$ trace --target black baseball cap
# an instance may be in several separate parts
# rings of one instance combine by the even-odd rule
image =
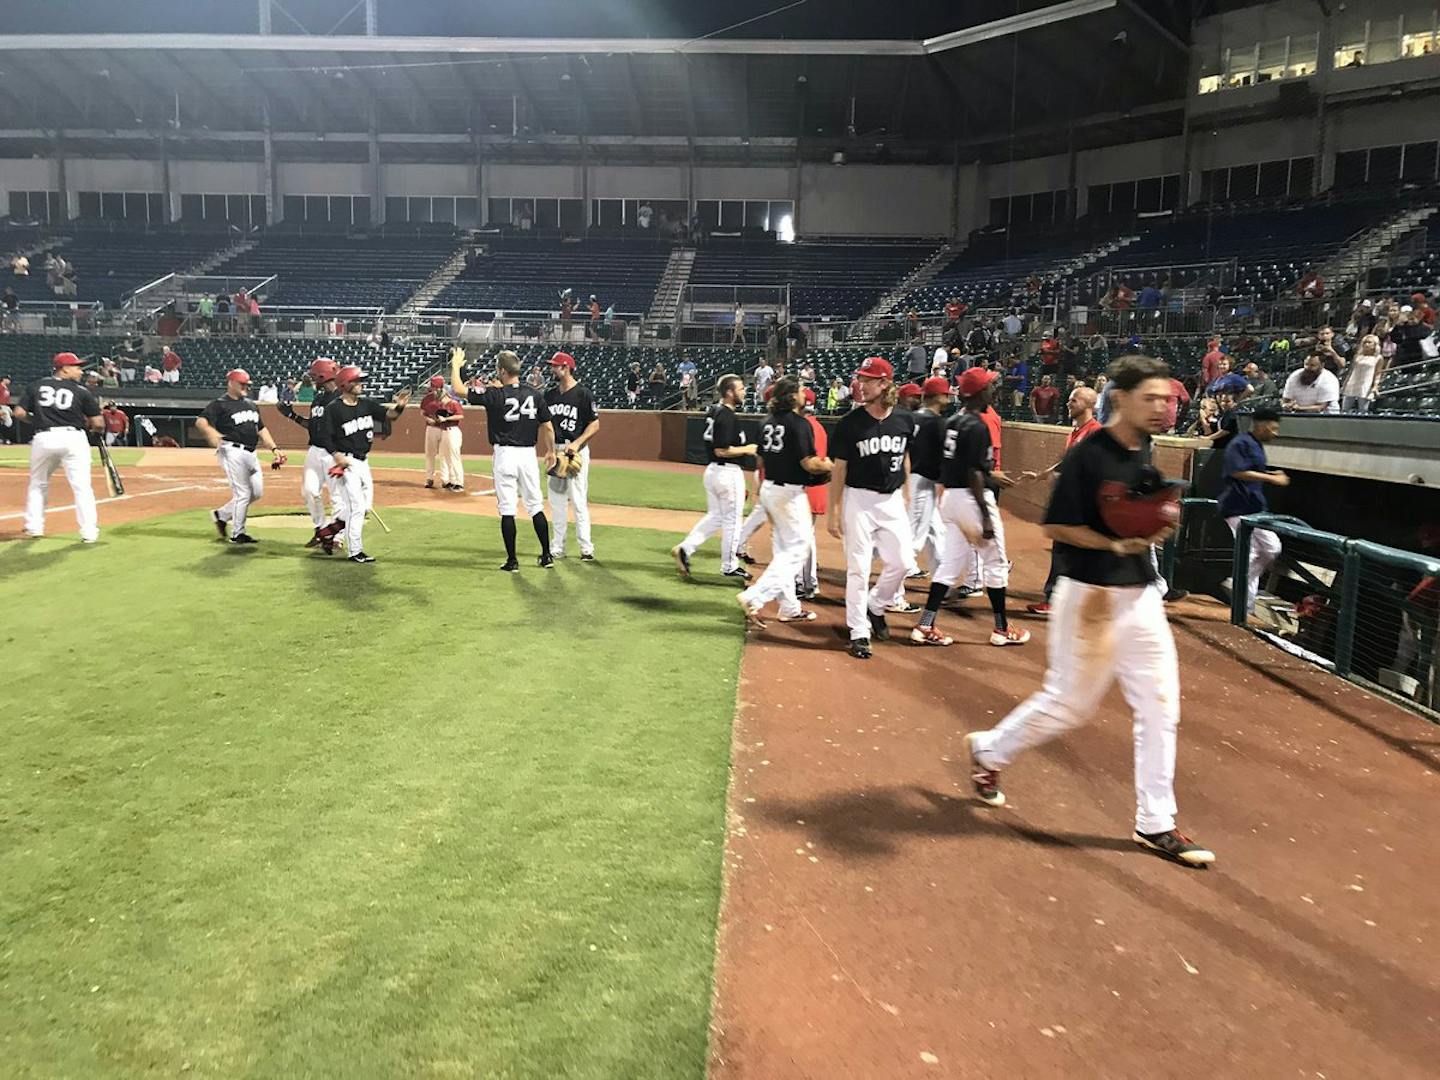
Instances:
[[[1254,410],[1252,417],[1254,422],[1265,421],[1277,421],[1281,419],[1281,412],[1272,406],[1260,406]]]

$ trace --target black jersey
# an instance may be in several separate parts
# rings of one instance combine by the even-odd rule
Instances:
[[[470,389],[467,401],[473,405],[483,405],[487,412],[487,433],[491,446],[536,447],[540,425],[552,420],[551,412],[539,390],[523,384],[482,389]]]
[[[740,466],[743,459],[717,456],[716,450],[747,445],[739,420],[732,408],[725,405],[714,405],[706,418],[703,438],[707,446],[708,459],[712,463]]]
[[[278,407],[282,415],[307,428],[309,445],[323,449],[323,433],[325,410],[328,403],[339,397],[339,392],[335,390],[317,389],[310,405],[308,415],[302,416],[294,411],[293,403],[281,403]]]
[[[259,432],[266,427],[257,404],[247,398],[233,399],[227,395],[214,400],[207,405],[201,415],[220,435],[222,439],[253,451],[259,440]]]
[[[914,413],[917,429],[910,451],[912,472],[935,482],[940,481],[944,420],[941,415],[925,410],[918,410]]]
[[[940,481],[947,488],[970,489],[972,473],[979,470],[986,478],[994,468],[994,450],[988,426],[977,414],[962,410],[942,424],[942,463]]]
[[[761,425],[759,437],[759,450],[764,462],[765,478],[772,483],[781,484],[808,485],[813,475],[803,468],[801,463],[804,459],[815,456],[814,436],[810,425],[804,417],[791,411],[777,416],[766,416]]]
[[[1116,441],[1107,429],[1101,429],[1073,446],[1062,460],[1057,479],[1043,520],[1045,524],[1088,527],[1101,535],[1114,538],[1116,534],[1106,525],[1100,511],[1099,491],[1104,481],[1119,481],[1129,488],[1141,482],[1145,462],[1141,451],[1129,449]],[[1150,583],[1157,578],[1149,553],[1119,557],[1110,551],[1076,547],[1057,542],[1053,545],[1057,575],[1101,586],[1130,586]]]
[[[35,432],[68,428],[84,431],[87,427],[86,418],[100,416],[100,404],[94,394],[79,382],[50,377],[40,380],[29,389],[19,403],[29,416]]]
[[[591,392],[583,385],[578,383],[565,392],[556,387],[546,393],[545,400],[555,427],[556,445],[562,447],[578,439],[598,415]]]
[[[845,486],[889,493],[897,490],[904,484],[904,462],[917,429],[914,413],[896,407],[885,419],[876,419],[864,406],[853,410],[839,421],[830,436],[830,457],[846,461]]]
[[[323,430],[321,447],[333,453],[340,453],[363,460],[368,456],[377,429],[384,431],[387,410],[383,404],[373,399],[361,398],[353,405],[346,402],[339,394],[326,404],[322,422]]]

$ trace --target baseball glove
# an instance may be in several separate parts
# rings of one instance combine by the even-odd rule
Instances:
[[[551,474],[560,479],[571,479],[577,476],[582,471],[583,459],[576,452],[568,450],[558,451],[556,463]]]

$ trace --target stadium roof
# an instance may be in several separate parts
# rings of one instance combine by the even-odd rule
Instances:
[[[841,37],[837,29],[874,30],[874,5],[825,5],[827,33],[803,38],[704,34],[695,12],[713,5],[666,5],[647,0],[623,8],[670,12],[649,22],[695,36],[580,37],[569,22],[553,26],[556,37],[446,37],[228,33],[94,33],[120,21],[110,14],[85,33],[12,34],[0,39],[1,153],[15,153],[62,130],[77,152],[114,153],[116,140],[166,137],[210,144],[216,156],[240,155],[268,123],[280,135],[327,136],[331,145],[305,149],[319,161],[342,154],[346,136],[365,138],[373,125],[387,143],[490,144],[497,155],[524,156],[526,146],[622,146],[663,159],[672,142],[688,155],[696,148],[743,147],[746,160],[845,150],[855,160],[946,160],[959,142],[970,157],[1004,156],[1017,138],[1028,155],[1178,131],[1188,69],[1188,49],[1171,4],[1115,0],[898,5],[903,23],[927,37]],[[611,26],[621,5],[601,3],[583,25]],[[531,25],[551,26],[542,16],[554,3],[527,4]],[[154,5],[139,4],[130,23],[144,26]],[[381,6],[388,27],[392,13],[428,5]],[[755,4],[740,4],[724,16],[742,20]],[[753,24],[771,31],[785,12]]]

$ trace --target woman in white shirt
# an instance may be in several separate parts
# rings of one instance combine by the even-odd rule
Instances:
[[[1350,366],[1342,391],[1342,410],[1348,412],[1368,412],[1377,394],[1382,376],[1389,362],[1387,357],[1383,355],[1379,337],[1373,333],[1364,336],[1351,360]]]

